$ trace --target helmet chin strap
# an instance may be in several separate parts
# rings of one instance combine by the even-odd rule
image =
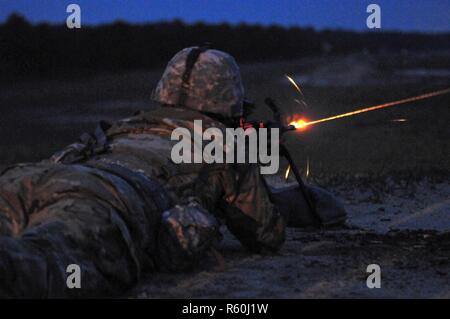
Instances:
[[[182,81],[177,105],[182,108],[185,104],[189,88],[191,87],[189,82],[193,68],[198,59],[200,54],[208,50],[210,46],[206,45],[205,46],[193,48],[189,53],[186,60],[185,68],[184,72],[182,76]]]

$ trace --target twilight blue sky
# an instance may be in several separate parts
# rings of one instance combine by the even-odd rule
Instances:
[[[450,0],[66,0],[0,0],[0,22],[4,21],[12,12],[17,12],[25,16],[32,22],[39,22],[64,23],[67,16],[65,9],[68,4],[73,3],[80,4],[82,11],[82,24],[94,24],[105,23],[120,19],[131,22],[143,22],[179,19],[190,23],[200,21],[211,23],[227,22],[235,24],[240,22],[264,24],[278,24],[288,26],[294,25],[303,26],[312,26],[319,29],[328,28],[340,28],[358,30],[367,30],[365,22],[367,17],[366,8],[368,4],[373,3],[380,4],[382,11],[382,29],[387,30],[394,30],[432,32],[450,31]]]

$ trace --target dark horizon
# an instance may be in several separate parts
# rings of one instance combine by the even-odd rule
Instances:
[[[82,24],[90,26],[109,24],[120,21],[130,24],[151,24],[179,20],[188,25],[203,23],[209,25],[228,24],[232,26],[243,24],[250,25],[269,26],[311,28],[318,30],[335,30],[380,32],[380,30],[369,30],[366,25],[367,16],[366,7],[374,1],[364,0],[360,1],[340,0],[295,1],[283,0],[249,0],[244,3],[232,0],[226,2],[193,0],[188,2],[179,0],[168,1],[160,0],[149,1],[141,0],[124,1],[118,0],[113,2],[101,0],[91,1],[79,0],[75,2],[80,5],[82,10]],[[440,0],[418,0],[411,6],[411,1],[405,0],[390,1],[386,0],[379,0],[375,3],[380,4],[382,25],[381,32],[436,33],[450,33],[450,1]],[[39,1],[29,0],[3,0],[0,4],[0,23],[4,22],[14,12],[25,17],[31,24],[47,23],[52,25],[64,24],[67,16],[66,7],[70,2],[59,0],[43,0]]]
[[[87,28],[107,27],[119,24],[123,24],[131,26],[148,26],[162,24],[174,24],[179,23],[187,27],[203,25],[207,27],[226,26],[233,28],[241,26],[263,28],[280,28],[286,30],[294,29],[305,30],[309,29],[318,32],[345,32],[359,34],[372,33],[418,35],[443,35],[450,34],[450,30],[444,31],[433,31],[429,32],[417,30],[404,31],[402,30],[359,30],[340,28],[325,28],[321,29],[311,26],[290,25],[290,26],[275,23],[273,24],[249,23],[245,22],[236,23],[222,22],[210,22],[200,21],[190,22],[186,21],[181,18],[175,18],[171,20],[160,20],[141,22],[132,22],[119,19],[97,24],[91,24],[85,23],[82,27]],[[12,12],[7,18],[6,20],[0,22],[0,26],[5,25],[11,18],[16,17],[23,19],[27,23],[34,27],[45,26],[60,27],[65,26],[65,22],[49,22],[45,21],[35,22],[31,21],[24,15],[18,12]]]

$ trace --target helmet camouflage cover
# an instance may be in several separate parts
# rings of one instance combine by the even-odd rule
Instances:
[[[175,55],[168,64],[153,94],[153,99],[158,102],[169,105],[182,107],[217,114],[228,117],[237,117],[242,116],[244,93],[243,85],[241,79],[239,68],[232,56],[222,51],[209,49],[201,52],[192,68],[190,76],[184,86],[182,79],[186,69],[186,62],[191,51],[198,47],[190,47],[182,50]],[[185,99],[180,99],[181,94],[185,96]]]

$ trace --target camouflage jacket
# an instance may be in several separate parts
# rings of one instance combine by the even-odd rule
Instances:
[[[268,190],[256,164],[201,164],[187,163],[175,164],[171,159],[171,150],[176,141],[171,140],[171,132],[178,127],[183,127],[193,132],[193,120],[203,120],[203,129],[210,127],[225,128],[222,124],[196,111],[171,107],[159,107],[152,111],[144,112],[120,121],[110,127],[106,127],[104,136],[98,134],[91,139],[83,138],[52,157],[53,161],[65,163],[82,162],[90,165],[109,164],[118,165],[157,180],[168,194],[173,204],[185,204],[196,201],[219,220],[223,221],[242,244],[252,251],[277,250],[284,241],[285,222],[270,199]]]

